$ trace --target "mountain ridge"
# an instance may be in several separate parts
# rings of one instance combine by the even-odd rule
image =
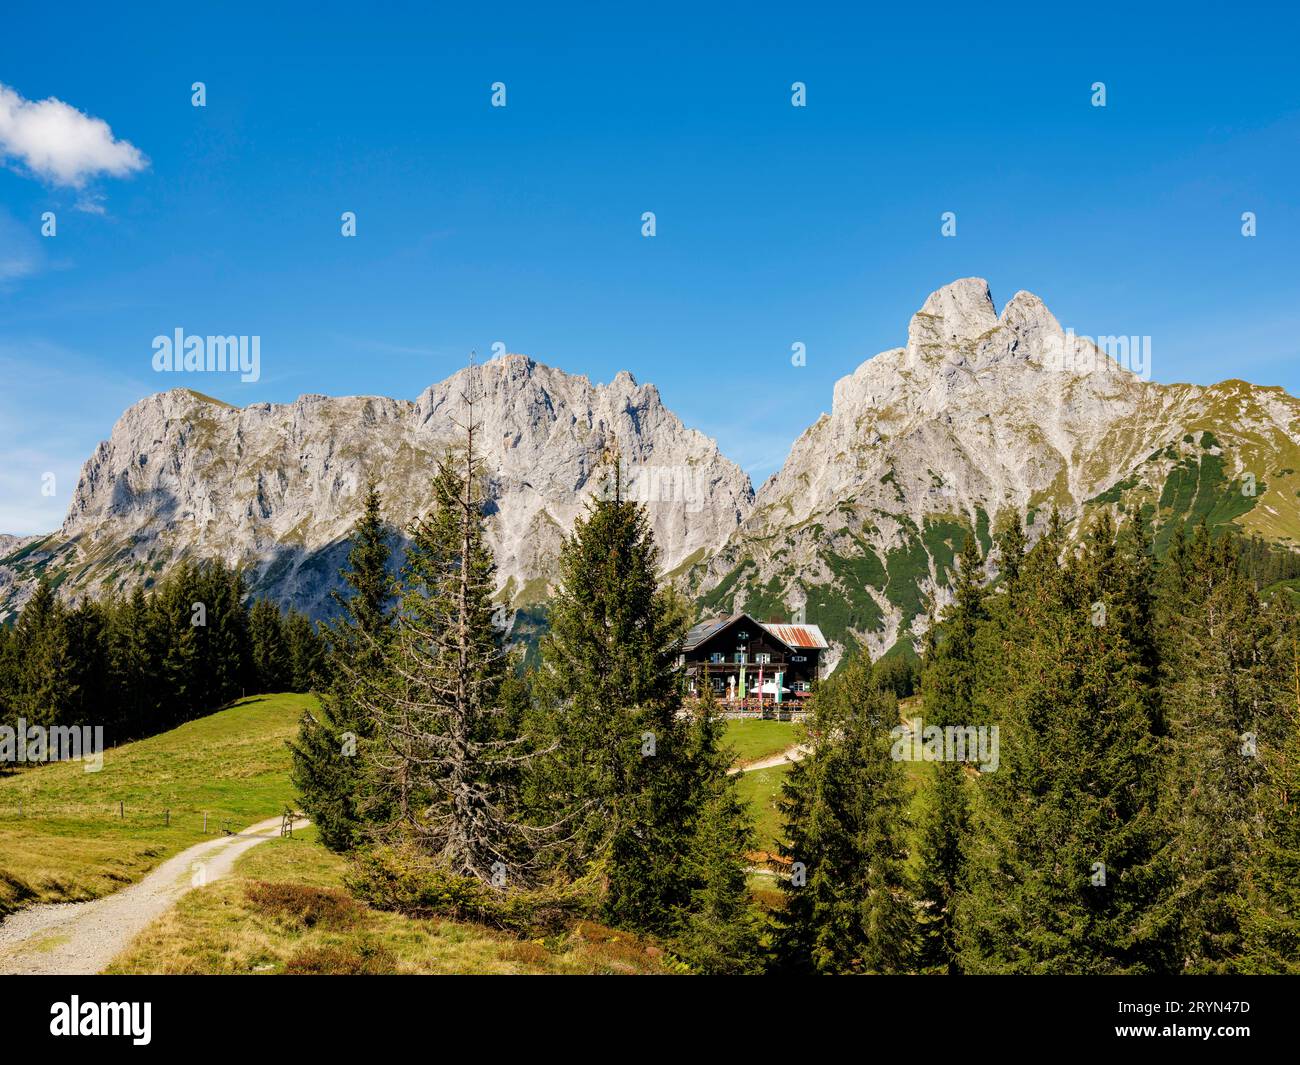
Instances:
[[[1207,386],[1154,383],[1121,363],[1150,355],[1121,344],[1120,358],[1063,328],[1040,298],[1021,289],[998,311],[984,279],[963,277],[931,293],[909,321],[905,343],[867,358],[834,383],[831,407],[792,442],[786,461],[757,488],[705,433],[687,426],[664,405],[657,388],[624,370],[604,385],[514,353],[430,385],[415,400],[305,395],[290,403],[233,407],[187,388],[158,393],[132,404],[85,463],[62,528],[46,537],[0,544],[0,612],[18,605],[43,571],[58,576],[68,597],[121,591],[156,578],[181,558],[211,555],[252,567],[254,590],[315,613],[326,613],[366,475],[376,472],[392,522],[402,528],[428,503],[428,471],[465,416],[464,391],[471,373],[480,389],[492,543],[499,562],[502,603],[514,610],[545,602],[558,543],[595,490],[601,457],[615,445],[627,467],[631,494],[647,503],[665,573],[705,611],[747,610],[773,617],[806,615],[842,650],[863,645],[876,654],[919,635],[931,600],[941,604],[961,538],[974,534],[987,552],[999,514],[1017,513],[1037,535],[1036,515],[1056,508],[1072,523],[1105,506],[1121,516],[1140,509],[1165,539],[1179,523],[1201,518],[1297,548],[1300,538],[1300,402],[1280,388],[1230,380]]]
[[[835,382],[832,408],[797,438],[783,467],[760,486],[751,512],[727,546],[691,572],[689,583],[710,609],[807,615],[840,645],[862,644],[878,655],[903,638],[918,636],[930,599],[942,606],[954,556],[968,531],[988,550],[999,513],[1014,512],[1032,524],[1037,513],[1056,508],[1071,522],[1102,506],[1140,509],[1168,535],[1177,522],[1196,514],[1294,546],[1300,541],[1300,507],[1296,500],[1300,402],[1276,387],[1165,385],[1145,380],[1088,339],[1063,329],[1039,298],[1021,290],[997,314],[986,281],[967,277],[933,292],[909,323],[906,345],[881,351]]]
[[[367,476],[376,476],[391,522],[401,530],[429,504],[431,471],[466,419],[464,391],[468,374],[481,394],[476,412],[493,513],[488,526],[507,603],[519,606],[541,591],[529,592],[588,497],[598,489],[595,473],[613,441],[638,471],[688,470],[702,498],[698,507],[658,507],[651,523],[667,565],[719,544],[753,499],[750,479],[698,430],[688,428],[664,406],[654,385],[639,385],[626,370],[602,385],[512,353],[431,385],[414,400],[305,395],[288,404],[255,403],[236,408],[184,388],[153,394],[130,406],[85,463],[62,527],[0,560],[13,588],[49,569],[61,573],[67,595],[125,591],[187,557],[219,557],[233,564],[253,565],[253,590],[318,614],[327,613]]]

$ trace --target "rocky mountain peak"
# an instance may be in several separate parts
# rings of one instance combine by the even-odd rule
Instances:
[[[944,403],[954,390],[961,391],[972,384],[972,376],[993,370],[1000,374],[997,389],[1071,388],[1073,379],[1114,375],[1125,379],[1105,385],[1105,389],[1132,387],[1138,379],[1087,338],[1066,330],[1037,295],[1023,290],[1017,292],[998,315],[986,280],[976,278],[961,279],[933,292],[910,322],[906,349],[877,356],[881,371],[904,369],[918,376],[929,393],[928,409]],[[1050,377],[1024,374],[1028,369],[1050,373]],[[988,389],[990,382],[984,381],[978,387]]]
[[[1143,506],[1163,536],[1185,515],[1213,518],[1295,546],[1300,536],[1300,402],[1280,391],[1233,381],[1210,387],[1154,384],[1129,371],[1063,326],[1033,293],[1018,291],[998,314],[986,281],[965,277],[931,293],[909,323],[906,345],[881,352],[836,382],[833,406],[795,441],[785,465],[755,494],[747,476],[703,433],[684,426],[654,388],[621,371],[604,385],[514,352],[464,370],[426,389],[417,400],[306,395],[288,404],[256,403],[239,409],[185,388],[149,396],[130,407],[87,460],[61,531],[27,540],[0,537],[0,617],[22,603],[42,573],[57,579],[68,598],[123,591],[158,578],[180,559],[212,557],[247,566],[256,592],[317,613],[325,612],[368,476],[378,478],[389,522],[400,530],[428,507],[432,472],[466,420],[465,395],[472,392],[491,507],[489,537],[498,561],[502,600],[521,610],[546,600],[557,548],[600,484],[599,469],[616,443],[630,493],[646,504],[664,570],[715,614],[744,608],[766,617],[805,615],[842,648],[857,642],[877,654],[920,631],[929,598],[942,602],[961,540],[972,531],[987,553],[998,515],[1019,513],[1033,538],[1053,510],[1071,520],[1099,507]]]
[[[1018,290],[1004,307],[998,318],[999,324],[1020,331],[1027,329],[1045,328],[1059,330],[1060,325],[1041,299],[1036,295],[1025,290]]]
[[[909,324],[907,349],[913,361],[925,361],[936,349],[972,343],[998,325],[998,319],[987,281],[979,278],[965,278],[953,282],[931,293]]]
[[[752,512],[699,578],[700,595],[718,611],[747,609],[776,616],[801,609],[839,644],[861,643],[877,654],[923,627],[927,596],[942,602],[957,549],[972,530],[988,553],[997,516],[1018,513],[1033,538],[1042,529],[1044,515],[1059,509],[1067,521],[1131,495],[1163,522],[1174,521],[1176,506],[1221,516],[1271,535],[1300,528],[1300,457],[1293,461],[1300,435],[1300,401],[1268,395],[1265,389],[1158,385],[1125,368],[1089,339],[1065,329],[1037,296],[1020,290],[997,315],[986,281],[967,277],[932,292],[910,322],[906,347],[884,350],[835,383],[833,407],[797,439],[783,468],[762,484]],[[1266,466],[1277,483],[1259,506],[1232,479]]]
[[[162,574],[181,558],[213,558],[249,567],[252,587],[259,593],[315,613],[326,613],[368,477],[377,478],[387,519],[399,531],[428,509],[435,466],[468,422],[466,396],[475,397],[474,418],[490,504],[488,536],[496,554],[502,599],[514,607],[543,600],[560,542],[599,486],[598,470],[615,442],[632,489],[642,494],[666,571],[722,545],[753,503],[751,481],[705,434],[687,427],[664,406],[657,389],[621,372],[606,386],[513,353],[460,371],[426,389],[415,402],[377,397],[302,396],[290,403],[254,403],[240,409],[183,388],[146,397],[128,409],[84,465],[64,526],[14,569],[0,565],[0,605],[21,600],[40,569],[64,574],[63,591],[70,596],[122,592]],[[21,548],[0,540],[0,551],[9,556]]]

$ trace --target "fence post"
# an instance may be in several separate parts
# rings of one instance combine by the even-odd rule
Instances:
[[[170,822],[170,811],[168,808],[165,812],[165,826],[169,828]]]
[[[205,810],[203,817],[203,833],[207,835],[208,827],[208,814]]]
[[[123,801],[119,801],[119,818],[124,820],[124,805]]]

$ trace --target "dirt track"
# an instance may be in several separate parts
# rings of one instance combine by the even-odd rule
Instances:
[[[778,766],[802,760],[810,751],[809,747],[802,745],[795,745],[781,752],[728,770],[728,775],[734,775]]]
[[[281,820],[278,816],[255,824],[235,834],[201,842],[168,859],[137,883],[102,898],[86,902],[43,904],[10,915],[0,926],[0,974],[82,975],[99,973],[143,929],[193,887],[212,882],[228,874],[239,856],[250,848],[279,835]]]

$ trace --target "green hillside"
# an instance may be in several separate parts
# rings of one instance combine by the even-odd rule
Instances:
[[[286,741],[295,735],[302,710],[315,704],[313,695],[287,694],[252,698],[159,735],[106,751],[101,772],[87,772],[80,761],[37,766],[0,779],[0,915],[33,902],[81,900],[101,896],[137,879],[171,855],[204,838],[204,813],[208,814],[208,835],[220,833],[224,821],[233,830],[278,814],[292,799]]]

